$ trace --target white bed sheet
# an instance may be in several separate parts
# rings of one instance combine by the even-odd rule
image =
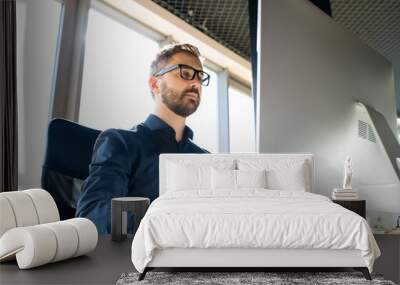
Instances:
[[[178,248],[269,248],[278,249],[282,248],[299,249],[358,249],[371,273],[374,260],[381,254],[367,222],[360,216],[334,203],[324,196],[305,192],[251,189],[237,191],[219,191],[215,193],[204,191],[187,191],[166,193],[153,202],[141,222],[132,244],[132,261],[136,269],[141,273],[152,259],[155,249]]]

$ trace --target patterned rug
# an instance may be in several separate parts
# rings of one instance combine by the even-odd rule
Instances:
[[[161,285],[166,284],[177,285],[196,284],[231,285],[235,284],[239,285],[253,284],[280,285],[316,284],[341,285],[365,284],[372,285],[395,285],[393,281],[384,280],[382,276],[372,274],[372,281],[366,280],[361,272],[148,272],[144,280],[138,281],[139,273],[134,273],[122,274],[116,285],[128,285],[141,284],[139,285],[154,284]]]

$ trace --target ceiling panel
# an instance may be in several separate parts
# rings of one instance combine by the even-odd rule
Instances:
[[[332,15],[335,21],[346,27],[365,42],[392,62],[400,63],[400,0],[331,0]]]
[[[250,40],[249,23],[248,0],[152,0],[169,11],[203,32],[215,40],[238,54],[248,60],[250,59]]]

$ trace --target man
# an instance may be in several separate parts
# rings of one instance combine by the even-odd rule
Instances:
[[[207,86],[209,82],[209,75],[203,71],[198,48],[188,44],[175,44],[162,49],[151,64],[151,73],[148,81],[149,87],[155,103],[154,110],[145,121],[130,130],[110,129],[101,133],[95,143],[89,175],[82,187],[82,193],[77,206],[77,216],[89,218],[96,224],[99,233],[111,233],[110,218],[111,199],[115,197],[134,196],[148,197],[152,200],[158,197],[159,181],[159,154],[164,153],[203,153],[208,152],[192,142],[193,133],[191,129],[185,125],[186,117],[194,113],[200,104],[202,85]]]

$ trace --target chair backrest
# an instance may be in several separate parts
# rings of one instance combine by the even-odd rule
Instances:
[[[49,124],[47,138],[47,144],[41,179],[42,188],[49,192],[56,202],[60,215],[61,220],[71,218],[75,216],[76,205],[81,193],[81,186],[83,181],[88,175],[94,144],[101,131],[89,128],[67,120],[58,118],[52,120]]]

